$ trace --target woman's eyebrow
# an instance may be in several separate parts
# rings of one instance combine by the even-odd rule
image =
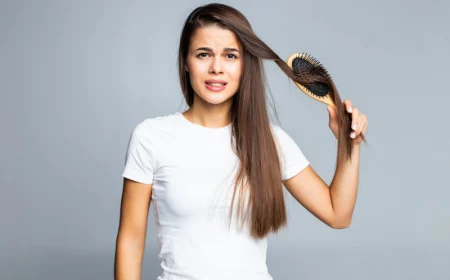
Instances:
[[[227,52],[238,52],[239,54],[239,50],[235,48],[224,48],[224,51]],[[208,47],[199,47],[201,48],[197,48],[196,51],[202,50],[207,51],[212,51],[210,52],[214,51],[210,48]]]

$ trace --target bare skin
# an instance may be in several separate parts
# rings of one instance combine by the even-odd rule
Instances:
[[[122,280],[141,279],[141,275],[142,263],[145,245],[149,209],[151,201],[152,184],[145,184],[124,178],[119,227],[116,243],[116,248],[114,274],[116,280]]]
[[[241,47],[233,32],[215,26],[211,26],[198,29],[192,38],[187,59],[187,70],[189,73],[191,84],[195,93],[193,105],[183,114],[186,118],[192,122],[203,126],[212,128],[223,127],[227,125],[231,122],[229,114],[233,98],[239,87],[240,78],[242,71]],[[227,82],[225,89],[219,92],[215,92],[210,90],[206,87],[205,82],[210,79],[218,79]]]
[[[292,178],[283,181],[284,185],[295,199],[317,218],[328,225],[333,228],[340,229],[346,228],[350,226],[357,195],[359,172],[360,148],[361,138],[360,134],[366,132],[368,124],[367,117],[354,107],[349,99],[344,101],[348,113],[352,115],[352,126],[353,130],[349,136],[353,139],[352,143],[354,151],[350,162],[344,156],[338,159],[337,169],[329,187],[314,170],[310,165]],[[329,127],[337,139],[338,133],[338,124],[335,111],[328,105],[329,119]]]

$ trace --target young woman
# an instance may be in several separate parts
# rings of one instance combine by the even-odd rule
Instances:
[[[257,38],[245,17],[234,8],[221,4],[210,4],[195,9],[186,20],[180,39],[178,63],[181,87],[189,109],[183,113],[177,112],[165,116],[146,119],[135,127],[130,137],[123,174],[124,178],[120,223],[116,246],[115,279],[140,279],[150,202],[153,206],[160,248],[161,274],[157,280],[203,279],[207,280],[238,279],[253,280],[272,279],[266,264],[267,234],[276,232],[286,225],[286,212],[283,195],[283,184],[297,201],[320,220],[336,230],[350,226],[357,193],[361,134],[367,130],[367,118],[347,100],[343,102],[352,118],[352,154],[349,160],[344,153],[339,154],[335,176],[329,186],[317,175],[293,139],[280,127],[269,121],[266,105],[262,59],[273,59],[286,74],[289,68],[267,45]],[[330,119],[329,127],[337,139],[340,132],[335,110],[328,106]]]

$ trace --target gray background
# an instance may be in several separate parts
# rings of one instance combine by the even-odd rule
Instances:
[[[176,69],[176,54],[182,24],[190,12],[205,1],[43,1],[2,1],[0,5],[0,122],[1,126],[0,165],[0,279],[112,279],[116,233],[118,228],[124,158],[129,137],[134,126],[145,118],[160,116],[186,109],[178,83]],[[330,71],[344,99],[349,99],[370,119],[367,134],[369,146],[362,146],[359,192],[352,225],[344,230],[333,230],[314,217],[292,198],[288,197],[289,227],[277,235],[270,236],[267,257],[269,271],[276,279],[450,279],[450,217],[449,192],[450,152],[449,99],[448,79],[450,72],[449,1],[281,1],[225,1],[244,13],[261,39],[284,59],[294,52],[308,52],[320,60]],[[282,125],[299,145],[317,172],[329,183],[333,175],[336,150],[334,140],[328,126],[328,113],[325,106],[301,93],[272,61],[266,61],[266,67],[269,87]],[[160,272],[157,256],[158,250],[152,207],[143,268],[143,279],[155,279]]]

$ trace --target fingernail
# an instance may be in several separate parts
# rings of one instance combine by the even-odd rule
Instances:
[[[350,135],[351,138],[355,138],[355,132],[352,132]]]
[[[349,107],[348,110],[349,113],[353,112],[352,111],[352,107]]]
[[[355,123],[353,124],[352,125],[352,129],[355,130],[356,130],[357,126]]]

